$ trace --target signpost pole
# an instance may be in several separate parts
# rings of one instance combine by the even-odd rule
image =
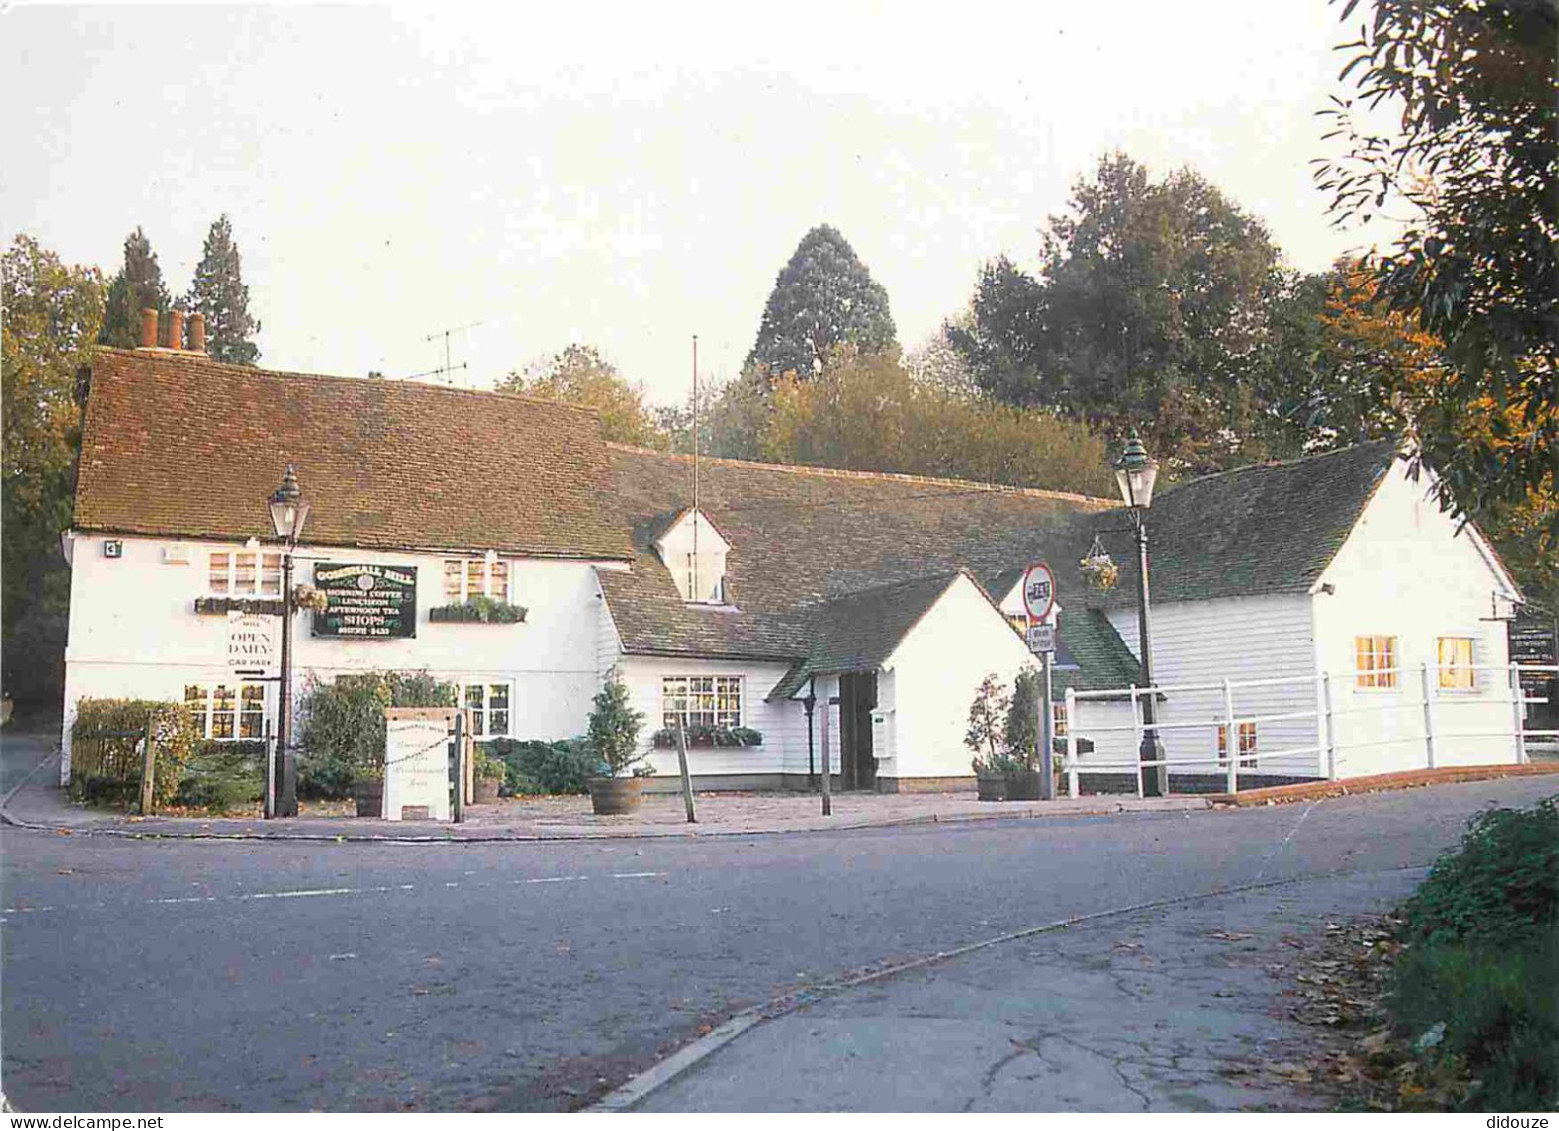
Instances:
[[[456,710],[454,723],[455,767],[455,785],[453,803],[453,822],[457,824],[463,823],[464,816],[465,750],[465,709]]]
[[[143,762],[140,786],[140,811],[142,816],[151,815],[154,809],[155,783],[155,752],[152,714],[148,714],[143,730]]]
[[[676,734],[680,776],[687,823],[696,823],[695,799],[690,774],[682,715],[678,713],[677,718],[677,729]]]
[[[830,746],[830,704],[836,700],[832,697],[823,701],[823,712],[820,727],[820,756],[821,766],[820,775],[822,802],[822,816],[831,816],[831,769]]]
[[[1040,716],[1038,732],[1041,746],[1040,769],[1041,773],[1040,796],[1042,800],[1049,801],[1055,799],[1053,753],[1054,735],[1053,730],[1054,722],[1052,676],[1052,652],[1045,651],[1040,653],[1042,673],[1042,694],[1040,704]]]
[[[276,803],[275,790],[276,783],[275,772],[276,767],[272,745],[273,734],[270,718],[265,718],[263,738],[266,776],[266,784],[264,804],[264,818],[269,819],[274,816]]]

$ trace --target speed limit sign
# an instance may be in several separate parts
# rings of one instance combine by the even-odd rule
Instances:
[[[1022,595],[1025,609],[1031,621],[1045,621],[1052,611],[1055,603],[1055,585],[1053,573],[1047,564],[1041,562],[1030,566],[1025,572],[1022,583]]]

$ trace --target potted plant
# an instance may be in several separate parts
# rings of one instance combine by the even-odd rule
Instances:
[[[1006,798],[1006,781],[1004,773],[1008,760],[1001,744],[1003,732],[1002,719],[1008,707],[1009,699],[997,675],[992,673],[986,676],[977,690],[970,708],[965,743],[975,754],[972,765],[977,778],[979,800],[999,801]]]
[[[1016,677],[1010,698],[1003,734],[1007,758],[1004,768],[1006,780],[1006,800],[1028,801],[1041,800],[1041,773],[1037,767],[1039,738],[1038,715],[1042,695],[1041,672],[1030,665],[1024,668]]]
[[[356,808],[356,816],[360,818],[367,817],[378,818],[383,816],[384,794],[384,767],[381,763],[358,765],[352,769],[352,787]]]
[[[588,786],[595,815],[616,815],[635,812],[640,804],[643,779],[654,772],[645,761],[645,752],[639,748],[638,736],[645,716],[631,707],[628,691],[615,667],[607,672],[601,689],[595,697],[586,738],[592,753],[608,775],[589,778]]]
[[[496,756],[483,747],[478,746],[475,751],[473,805],[496,804],[506,773],[506,765],[502,759]]]

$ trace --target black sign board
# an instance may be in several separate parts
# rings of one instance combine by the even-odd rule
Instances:
[[[314,565],[314,586],[328,596],[325,612],[314,612],[312,632],[317,637],[382,639],[415,637],[416,615],[416,567],[318,562]]]
[[[1510,660],[1516,664],[1551,666],[1559,663],[1559,641],[1556,637],[1556,621],[1551,614],[1535,610],[1523,610],[1507,627]],[[1549,697],[1559,685],[1554,672],[1522,671],[1521,684],[1526,696]],[[1559,718],[1559,704],[1529,705],[1528,712],[1539,717]]]

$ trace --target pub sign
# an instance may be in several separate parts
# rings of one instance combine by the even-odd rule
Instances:
[[[314,612],[312,632],[315,637],[384,639],[415,637],[416,615],[416,567],[372,564],[347,564],[321,561],[314,565],[314,587],[326,595],[327,605],[324,612]]]

